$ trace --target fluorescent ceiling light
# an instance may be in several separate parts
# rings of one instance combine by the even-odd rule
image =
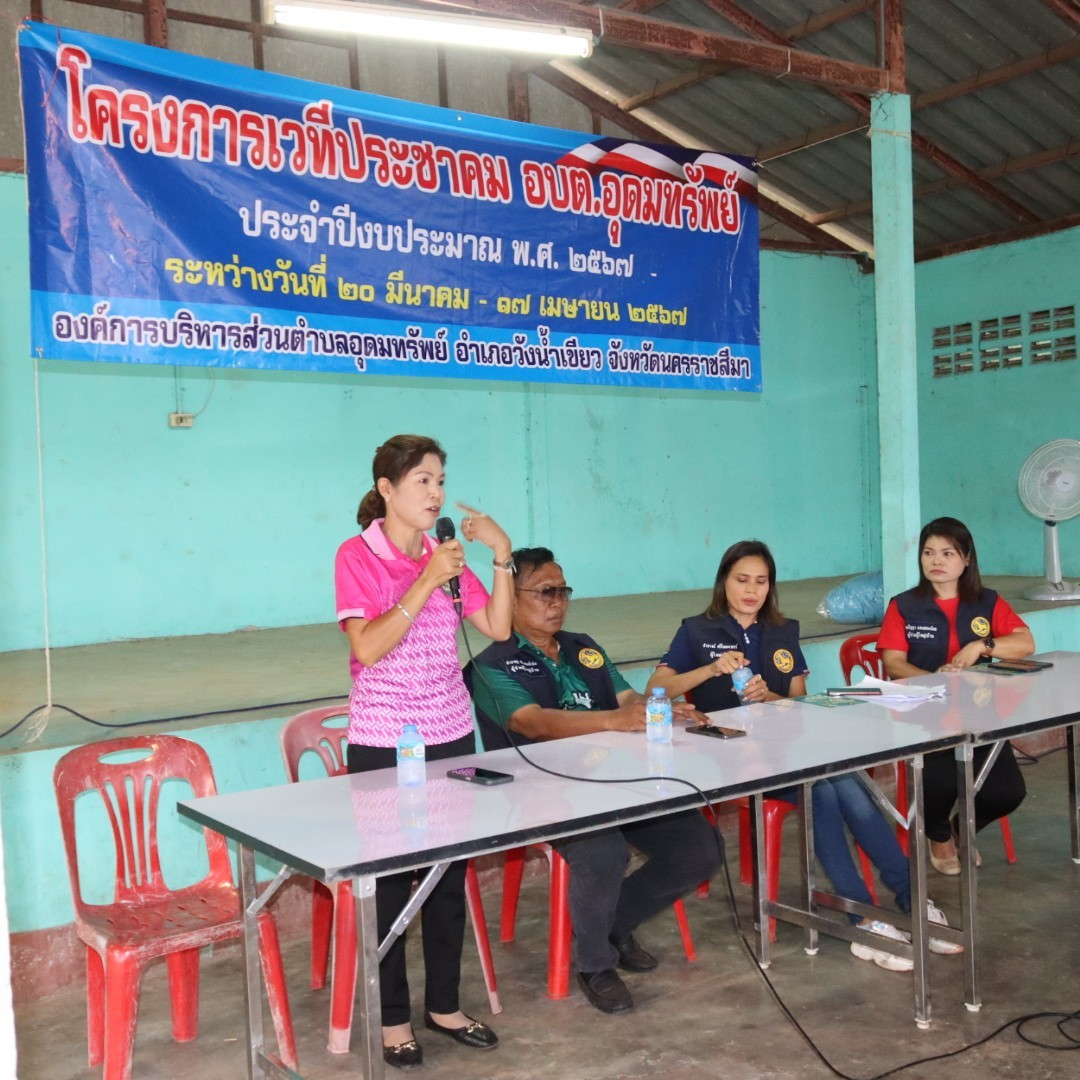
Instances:
[[[515,51],[585,58],[592,53],[592,36],[588,31],[552,25],[525,23],[448,14],[415,12],[411,10],[329,0],[264,0],[264,22],[272,24],[341,33]]]

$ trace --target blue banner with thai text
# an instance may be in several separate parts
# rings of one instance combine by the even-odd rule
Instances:
[[[51,359],[216,366],[669,388],[760,391],[757,177],[750,161],[727,154],[603,138],[399,101],[28,21],[18,31],[29,195],[33,353]]]

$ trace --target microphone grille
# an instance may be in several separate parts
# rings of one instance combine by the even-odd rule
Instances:
[[[442,543],[455,538],[456,532],[454,524],[451,518],[443,516],[437,519],[435,529],[437,539]]]

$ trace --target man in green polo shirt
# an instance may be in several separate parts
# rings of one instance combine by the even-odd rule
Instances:
[[[621,731],[631,738],[645,738],[644,697],[628,685],[599,644],[587,635],[562,630],[571,591],[549,548],[531,548],[514,551],[515,589],[512,638],[489,646],[478,656],[469,680],[486,750],[509,746],[512,741],[522,744],[606,731]],[[571,867],[569,899],[579,983],[591,1003],[602,1011],[612,1013],[631,1010],[634,1001],[615,967],[634,972],[651,971],[658,963],[632,936],[639,925],[711,877],[720,864],[718,845],[706,820],[697,811],[682,812],[552,842]],[[624,876],[631,845],[647,858],[630,876]],[[692,713],[692,707],[679,703],[674,709],[680,716]]]

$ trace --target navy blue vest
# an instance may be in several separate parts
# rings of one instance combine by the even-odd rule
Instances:
[[[794,672],[795,655],[799,639],[799,623],[795,620],[787,620],[778,626],[761,621],[761,660],[764,670],[756,673],[762,676],[769,690],[784,697],[788,695]],[[695,662],[700,666],[709,663],[727,651],[745,651],[745,644],[739,624],[729,614],[713,619],[698,615],[684,620],[682,624],[688,634]],[[740,704],[729,675],[713,676],[693,689],[692,694],[695,707],[704,712],[718,711],[736,707]]]
[[[476,663],[501,670],[526,690],[542,708],[561,708],[555,677],[540,659],[519,645],[515,636],[505,641],[492,644],[476,658]],[[561,631],[554,635],[561,648],[564,661],[572,666],[585,684],[592,698],[594,711],[618,709],[618,700],[614,686],[605,664],[593,668],[581,662],[580,655],[584,649],[600,654],[600,646],[586,634]],[[496,720],[477,708],[477,718],[485,751],[513,746],[505,729]],[[477,676],[471,663],[465,671],[466,684],[471,688]],[[514,731],[513,742],[523,745],[534,741]]]
[[[907,662],[931,673],[947,662],[949,632],[948,619],[932,597],[926,598],[916,595],[915,590],[909,590],[893,598],[904,621],[908,645]],[[991,636],[992,617],[998,594],[992,590],[984,588],[980,599],[975,602],[960,601],[956,617],[956,631],[960,646]]]

